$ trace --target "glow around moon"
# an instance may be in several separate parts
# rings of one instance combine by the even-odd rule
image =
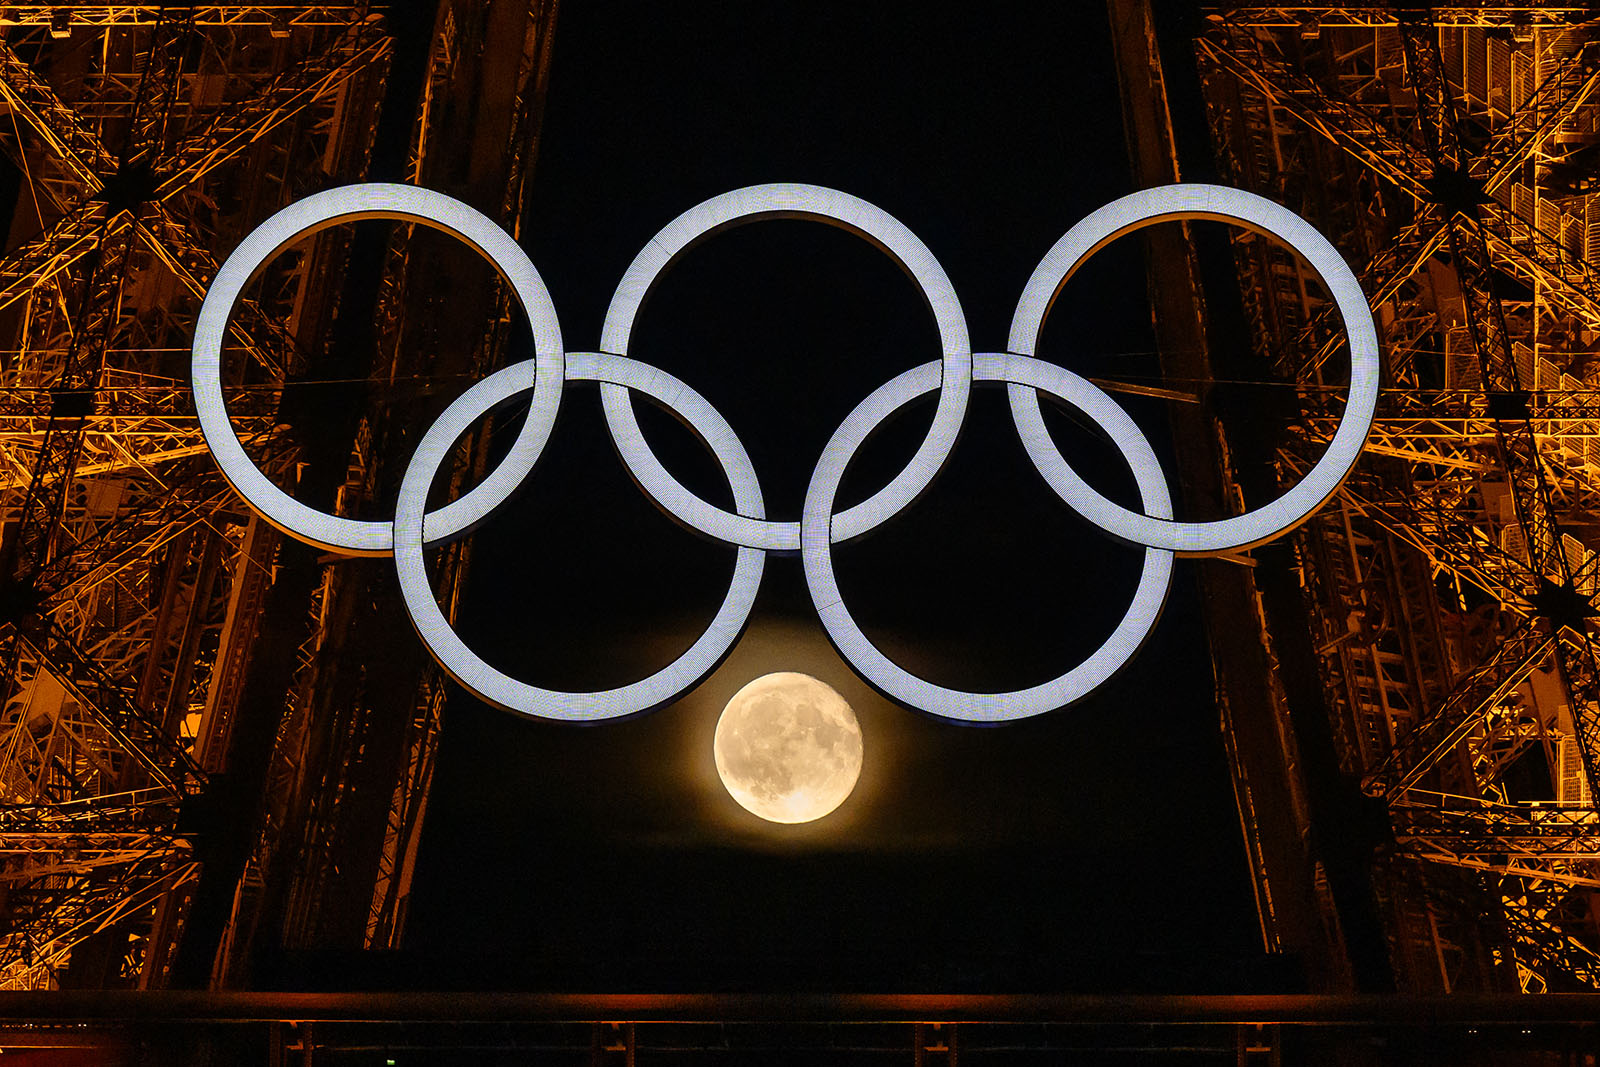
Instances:
[[[863,764],[862,732],[850,705],[833,689],[807,674],[783,672],[762,676],[743,687],[727,704],[715,730],[714,753],[718,774],[730,794],[743,807],[765,820],[782,823],[810,822],[835,810],[852,792]]]

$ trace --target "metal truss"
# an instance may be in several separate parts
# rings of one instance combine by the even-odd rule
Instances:
[[[1378,873],[1405,882],[1411,869],[1457,872],[1420,881],[1481,890],[1435,896],[1382,886],[1395,960],[1440,962],[1444,988],[1491,987],[1510,973],[1522,990],[1589,988],[1600,983],[1592,903],[1600,886],[1600,833],[1593,802],[1600,776],[1600,678],[1591,619],[1600,613],[1600,469],[1593,374],[1585,354],[1600,337],[1600,205],[1573,169],[1573,153],[1596,142],[1600,24],[1589,9],[1536,4],[1408,10],[1336,5],[1241,5],[1209,9],[1195,44],[1217,151],[1231,179],[1281,200],[1323,226],[1358,266],[1383,335],[1387,378],[1367,458],[1333,505],[1302,529],[1296,548],[1342,769],[1389,808],[1395,859]],[[1276,381],[1296,392],[1303,415],[1281,442],[1278,475],[1291,482],[1322,452],[1339,414],[1341,336],[1337,317],[1302,264],[1265,240],[1236,238],[1247,314]]]
[[[1313,39],[1324,29],[1369,29],[1392,28],[1401,24],[1402,5],[1331,4],[1219,5],[1211,10],[1210,18],[1240,27],[1295,32]],[[1593,7],[1584,5],[1551,3],[1509,3],[1477,6],[1441,5],[1430,9],[1431,22],[1442,28],[1494,28],[1525,32],[1532,27],[1582,25],[1594,18]]]
[[[259,601],[270,582],[274,542],[248,520],[206,456],[184,382],[191,319],[218,264],[212,249],[302,192],[309,160],[332,166],[371,128],[358,85],[381,84],[391,47],[384,25],[362,5],[272,6],[7,6],[0,13],[0,91],[11,117],[0,125],[0,147],[26,178],[17,214],[34,217],[39,231],[0,259],[0,331],[10,330],[0,361],[0,508],[7,530],[0,650],[6,681],[0,729],[0,986],[162,985],[198,874],[193,813],[224,756]],[[337,266],[338,241],[324,241],[271,270],[236,315],[230,387],[239,430],[268,471],[293,478],[294,450],[275,414],[288,379],[311,355],[296,339],[328,314],[316,279]]]
[[[192,24],[200,28],[235,28],[267,29],[273,37],[288,35],[298,28],[346,27],[355,15],[365,14],[371,7],[368,3],[312,5],[272,4],[200,5],[192,6]],[[0,9],[0,26],[47,30],[53,38],[69,38],[78,31],[89,29],[124,29],[154,26],[158,22],[163,6],[154,4],[100,5],[8,4]]]

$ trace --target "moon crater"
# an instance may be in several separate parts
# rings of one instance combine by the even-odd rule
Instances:
[[[781,823],[800,823],[816,820],[836,809],[852,791],[861,771],[863,753],[862,732],[851,707],[835,690],[811,676],[791,671],[760,676],[736,693],[722,713],[715,732],[714,753],[718,773],[728,791],[741,806],[764,819]]]

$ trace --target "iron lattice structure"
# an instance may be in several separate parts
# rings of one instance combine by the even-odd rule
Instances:
[[[1282,674],[1271,695],[1286,717],[1316,715],[1342,775],[1387,808],[1387,833],[1377,833],[1364,888],[1381,926],[1393,982],[1411,991],[1592,989],[1600,985],[1600,792],[1600,688],[1595,627],[1600,583],[1600,109],[1600,18],[1577,6],[1523,4],[1512,7],[1238,6],[1212,7],[1189,29],[1221,179],[1287,204],[1326,232],[1361,274],[1385,347],[1384,387],[1368,452],[1344,490],[1294,537],[1292,604],[1262,598],[1261,633]],[[1270,366],[1286,422],[1269,481],[1290,483],[1317,458],[1342,409],[1342,331],[1313,273],[1281,246],[1235,230],[1231,241],[1257,366]],[[1280,935],[1271,901],[1285,874],[1253,850],[1268,946]],[[1350,912],[1316,866],[1313,879],[1332,944]],[[1236,757],[1241,810],[1256,838],[1262,802]],[[1293,705],[1296,674],[1317,699]],[[1349,961],[1332,960],[1334,986]]]
[[[431,668],[391,663],[385,568],[317,561],[244,512],[204,453],[184,382],[193,318],[217,257],[274,209],[327,185],[373,177],[415,181],[463,198],[517,232],[537,134],[555,2],[444,3],[407,45],[403,28],[366,4],[0,7],[0,144],[19,176],[0,294],[0,985],[159,986],[186,967],[186,980],[241,985],[261,947],[397,945],[431,771],[442,689]],[[1319,225],[1360,269],[1384,337],[1387,378],[1370,452],[1345,490],[1295,537],[1288,604],[1265,577],[1239,600],[1261,620],[1265,716],[1253,719],[1225,677],[1219,683],[1267,947],[1304,949],[1320,915],[1325,984],[1340,985],[1355,906],[1348,874],[1275,840],[1317,827],[1315,787],[1272,784],[1254,750],[1298,767],[1317,714],[1340,772],[1383,803],[1386,832],[1355,888],[1370,894],[1398,985],[1415,990],[1592,988],[1600,983],[1599,678],[1593,628],[1600,588],[1600,182],[1600,24],[1582,7],[1528,4],[1502,8],[1226,7],[1207,12],[1192,40],[1222,178],[1286,204]],[[480,332],[440,330],[434,279],[472,270],[471,257],[397,227],[376,239],[332,230],[278,258],[234,317],[229,386],[236,426],[266,470],[352,515],[392,486],[407,427],[427,424],[429,380],[480,374],[502,358],[513,318],[504,293],[451,294],[454,322],[482,321]],[[1314,277],[1281,247],[1241,232],[1231,241],[1256,352],[1290,402],[1270,479],[1292,481],[1320,452],[1340,411],[1340,331]],[[330,376],[380,384],[381,402],[359,386],[348,424],[312,427],[310,395]],[[456,548],[434,567],[442,603],[453,609],[467,560]],[[456,474],[467,477],[486,449],[479,439]]]
[[[241,506],[207,457],[185,384],[193,320],[219,257],[271,212],[322,187],[377,176],[427,184],[472,202],[515,232],[536,139],[555,3],[442,3],[415,27],[366,4],[0,7],[0,146],[16,171],[16,204],[0,268],[0,841],[0,988],[165,985],[188,922],[191,982],[243,982],[252,944],[398,944],[443,695],[437,674],[420,666],[379,673],[371,610],[375,573],[298,558]],[[481,372],[507,344],[509,306],[491,285],[473,308],[486,328],[442,338],[427,314],[431,280],[457,254],[396,229],[374,240],[382,279],[358,284],[362,238],[348,229],[324,233],[278,256],[235,313],[227,369],[233,423],[263,467],[290,485],[321,466],[338,509],[355,514],[387,484],[383,442],[405,423],[429,376]],[[394,388],[401,400],[360,402],[343,436],[309,432],[305,394],[331,365]],[[466,561],[457,549],[435,569],[442,604],[452,611]],[[340,315],[367,325],[354,344]]]

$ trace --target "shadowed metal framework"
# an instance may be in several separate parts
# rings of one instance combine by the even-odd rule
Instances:
[[[368,5],[7,5],[0,9],[0,145],[16,172],[16,205],[0,270],[0,686],[0,987],[160,987],[167,983],[240,985],[258,945],[397,945],[431,771],[442,692],[437,671],[386,657],[379,571],[322,565],[281,548],[279,534],[243,509],[206,453],[187,388],[188,345],[217,257],[279,206],[385,167],[392,179],[451,191],[516,233],[537,139],[555,2],[444,3],[396,18]],[[427,311],[461,253],[415,240],[405,226],[370,240],[348,226],[286,250],[240,303],[229,333],[224,383],[235,428],[266,470],[349,513],[399,478],[383,461],[383,441],[428,411],[418,382],[438,375],[478,376],[499,362],[511,319],[506,293],[455,297],[454,321],[487,325],[446,335]],[[339,374],[360,381],[348,426],[317,427],[309,412]],[[452,613],[467,559],[455,548],[434,571],[440,604]],[[362,254],[381,268],[381,284],[355,285]],[[473,441],[460,472],[472,470],[483,442]]]
[[[1315,223],[1357,268],[1379,324],[1386,372],[1368,454],[1337,497],[1294,536],[1292,557],[1225,581],[1249,581],[1269,689],[1252,697],[1229,672],[1250,659],[1217,662],[1267,946],[1316,945],[1323,988],[1393,985],[1414,991],[1591,989],[1600,984],[1600,826],[1594,805],[1600,762],[1600,680],[1594,619],[1600,611],[1600,413],[1595,387],[1600,363],[1600,23],[1590,8],[1532,3],[1499,7],[1211,6],[1179,35],[1192,47],[1220,178],[1280,202]],[[1254,377],[1270,366],[1276,460],[1266,472],[1226,468],[1247,499],[1255,486],[1294,481],[1321,452],[1342,409],[1346,355],[1328,299],[1303,262],[1255,234],[1232,232]],[[1271,760],[1250,751],[1240,720],[1274,724],[1285,741]],[[1364,825],[1372,849],[1351,861],[1330,838]],[[1219,422],[1230,445],[1258,431],[1224,415]],[[1363,963],[1363,924],[1382,931]]]

